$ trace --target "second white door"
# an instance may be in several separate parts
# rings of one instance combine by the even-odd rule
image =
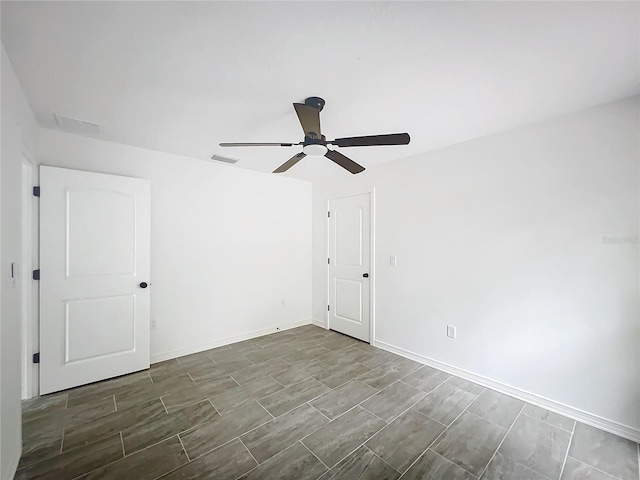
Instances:
[[[370,333],[371,255],[371,193],[332,199],[329,204],[329,328],[367,342],[370,342]]]

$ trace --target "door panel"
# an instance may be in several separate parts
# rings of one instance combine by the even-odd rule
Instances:
[[[363,277],[364,274],[370,274],[371,248],[371,204],[370,193],[329,200],[330,213],[329,220],[329,328],[368,342],[370,338],[370,278]]]
[[[139,283],[150,281],[150,183],[146,180],[42,166],[40,170],[40,268],[41,272],[40,293],[40,393],[45,394],[148,368],[150,356],[150,290],[140,288]]]

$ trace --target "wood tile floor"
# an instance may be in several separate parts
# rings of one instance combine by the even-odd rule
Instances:
[[[176,479],[327,479],[532,480],[639,480],[639,446],[634,443],[336,333],[310,325],[153,365],[150,370],[27,401],[23,406],[24,449],[16,479],[129,479],[133,480]]]

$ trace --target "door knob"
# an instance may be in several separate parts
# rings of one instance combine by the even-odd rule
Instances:
[[[144,288],[143,289],[147,288],[148,284],[146,282],[142,282],[139,284],[140,288]]]
[[[363,276],[364,278],[368,278],[369,276],[369,274],[368,273],[364,273]]]

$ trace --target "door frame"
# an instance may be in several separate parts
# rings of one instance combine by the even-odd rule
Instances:
[[[375,187],[368,187],[360,190],[352,191],[344,191],[327,199],[325,211],[330,212],[330,201],[338,199],[367,194],[369,194],[370,200],[370,274],[369,281],[370,289],[369,293],[370,315],[370,337],[369,344],[374,346],[375,340],[375,285],[376,281],[375,254]],[[327,215],[326,222],[326,239],[325,257],[329,259],[330,237],[330,220]],[[326,272],[326,304],[329,305],[330,293],[330,265],[327,263]],[[331,329],[330,320],[330,314],[328,310],[325,314],[327,329]]]
[[[21,252],[20,286],[21,290],[20,308],[21,330],[21,399],[28,399],[38,395],[38,365],[31,362],[32,354],[38,347],[38,327],[39,329],[37,282],[33,282],[31,272],[37,263],[38,249],[38,205],[34,198],[32,189],[37,183],[38,170],[37,165],[27,148],[23,146],[21,162],[21,194],[20,208],[21,240],[20,244]]]

